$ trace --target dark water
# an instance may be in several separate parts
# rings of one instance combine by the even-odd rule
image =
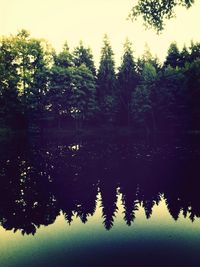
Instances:
[[[88,138],[34,137],[28,137],[0,141],[1,154],[0,159],[0,267],[51,266],[67,266],[71,267],[88,266],[162,266],[167,267],[192,266],[200,266],[200,137],[184,136],[178,138],[166,136],[159,136],[149,139],[138,137],[119,137],[111,136],[102,138],[101,136]]]

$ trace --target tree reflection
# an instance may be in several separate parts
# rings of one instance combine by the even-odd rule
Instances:
[[[136,212],[141,205],[144,209],[147,219],[151,217],[154,205],[158,205],[163,194],[169,212],[174,220],[178,220],[180,213],[194,221],[194,219],[200,217],[200,199],[198,190],[199,172],[199,143],[191,144],[184,143],[184,147],[180,144],[162,142],[152,145],[147,144],[144,140],[136,141],[121,138],[113,140],[111,138],[94,140],[45,140],[35,137],[27,139],[17,140],[1,143],[0,170],[0,223],[7,230],[20,231],[24,234],[34,234],[40,226],[52,224],[60,213],[64,214],[67,222],[71,224],[74,217],[79,217],[83,223],[87,222],[89,216],[93,215],[96,209],[97,197],[100,192],[101,198],[103,226],[108,230],[112,228],[116,214],[118,210],[117,203],[118,193],[122,194],[122,204],[124,208],[124,219],[128,226],[134,222]]]

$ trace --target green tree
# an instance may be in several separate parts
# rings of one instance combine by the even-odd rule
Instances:
[[[43,40],[31,38],[27,32],[22,30],[17,36],[16,44],[18,53],[17,61],[20,78],[19,90],[21,91],[21,100],[24,106],[24,112],[26,115],[28,122],[33,123],[31,122],[39,123],[44,116],[45,110],[45,101],[47,90],[48,78],[49,68],[52,61],[52,51],[49,47],[47,43]]]
[[[185,45],[180,53],[180,56],[179,65],[182,69],[184,67],[186,63],[190,61],[190,55],[188,50],[186,46]]]
[[[83,122],[94,122],[96,113],[97,113],[98,109],[97,110],[96,95],[96,84],[95,77],[90,69],[83,64],[82,65],[78,67],[74,67],[72,70],[71,91],[70,100],[70,107],[71,113],[73,117],[76,121],[76,125],[77,127],[81,127]]]
[[[73,62],[74,59],[72,55],[69,51],[69,48],[65,46],[62,52],[53,57],[56,59],[51,69],[49,92],[48,93],[48,102],[47,106],[49,111],[49,115],[53,117],[57,121],[59,128],[61,125],[61,121],[70,121],[75,120],[77,127],[82,125],[83,121],[88,122],[92,120],[96,111],[97,106],[96,103],[96,83],[95,76],[92,72],[90,68],[83,64],[75,66]],[[78,53],[77,55],[77,62],[78,60]]]
[[[47,95],[47,109],[49,112],[48,116],[56,121],[59,128],[61,127],[61,122],[64,117],[65,120],[71,118],[70,105],[71,88],[72,72],[72,68],[74,67],[61,67],[59,64],[57,67],[56,63],[52,66],[50,74],[50,82],[49,89]]]
[[[98,102],[101,114],[100,113],[101,120],[105,121],[104,122],[108,121],[112,121],[114,120],[116,101],[116,82],[115,69],[114,54],[107,35],[105,35],[103,41],[103,47],[101,51],[101,56],[99,68],[97,76],[97,92]]]
[[[186,64],[185,71],[184,70],[187,94],[185,96],[187,99],[188,108],[186,114],[190,117],[188,118],[189,122],[188,128],[195,130],[196,129],[200,129],[199,123],[200,119],[200,58],[197,58],[191,63]]]
[[[79,67],[83,64],[89,69],[90,69],[94,76],[95,74],[96,76],[95,64],[94,66],[93,56],[90,48],[85,48],[82,41],[80,41],[79,45],[74,49],[73,56],[73,61],[75,66]]]
[[[171,67],[175,68],[177,67],[184,68],[186,63],[188,62],[191,63],[197,59],[198,58],[200,58],[200,45],[198,42],[196,43],[191,42],[191,44],[189,48],[188,49],[185,45],[182,50],[179,51],[179,50],[175,41],[170,46],[168,50],[167,56],[165,62],[164,61],[164,66],[170,65]]]
[[[146,62],[150,63],[153,67],[154,66],[157,72],[161,69],[161,65],[157,57],[152,55],[152,54],[148,45],[149,44],[145,44],[145,49],[143,54],[141,58],[138,58],[136,66],[137,74],[138,72],[139,76],[142,76],[142,73]]]
[[[124,54],[122,58],[122,62],[117,76],[117,85],[119,94],[118,98],[119,102],[119,120],[126,124],[130,125],[131,108],[131,104],[132,94],[138,82],[138,75],[136,71],[136,64],[133,57],[132,46],[129,40],[127,39],[124,45]]]
[[[156,70],[154,66],[150,63],[146,62],[143,69],[142,78],[143,78],[139,85],[136,88],[132,95],[132,109],[133,117],[134,121],[140,125],[144,126],[147,132],[148,132],[152,129],[155,131],[157,127],[156,123],[155,110],[154,93],[155,95],[155,83],[157,76]]]
[[[6,126],[17,128],[24,126],[24,122],[22,114],[22,107],[20,103],[19,98],[18,83],[20,78],[18,74],[16,61],[17,51],[14,45],[13,38],[9,37],[3,37],[0,42],[0,122]]]
[[[163,68],[163,70],[159,73],[156,84],[156,104],[157,124],[160,129],[167,130],[178,129],[183,128],[186,126],[183,124],[187,123],[187,97],[185,83],[184,73],[183,69],[177,67],[173,68],[172,66],[168,65],[167,67]]]
[[[72,53],[71,55],[70,50],[67,42],[65,42],[63,48],[61,52],[57,54],[54,51],[54,62],[56,66],[65,68],[73,66]]]
[[[197,43],[191,42],[191,45],[189,49],[190,49],[190,60],[188,61],[192,62],[196,60],[198,58],[200,58],[200,44],[198,41]]]
[[[168,66],[169,65],[174,68],[178,67],[179,65],[180,67],[181,60],[181,56],[178,48],[176,42],[172,42],[174,43],[170,44],[170,47],[169,47],[166,59],[164,63],[164,66]]]
[[[7,64],[5,58],[1,60],[2,70],[3,76],[7,72],[7,81],[6,83],[10,89],[10,91],[12,87],[12,96],[14,96],[14,91],[16,91],[15,95],[17,96],[18,101],[20,100],[24,115],[27,117],[28,121],[33,121],[36,117],[40,117],[44,106],[43,101],[47,88],[47,81],[48,65],[50,61],[51,56],[48,50],[48,46],[45,41],[37,39],[31,38],[29,34],[26,30],[22,30],[15,36],[10,36],[4,40],[2,44],[5,49],[5,44],[7,47]],[[5,85],[4,77],[2,81]],[[8,59],[8,54],[10,58],[10,62]]]
[[[62,119],[70,119],[71,117],[69,99],[71,92],[70,86],[72,78],[72,70],[73,64],[72,55],[68,45],[66,41],[61,52],[57,54],[54,51],[53,60],[54,58],[54,63],[51,69],[50,74],[50,82],[49,89],[47,95],[47,108],[49,112],[49,117],[54,119],[57,123],[57,124],[60,129]]]
[[[31,38],[29,33],[25,30],[21,30],[17,35],[17,36],[13,38],[14,45],[17,52],[15,62],[16,62],[19,75],[20,79],[18,86],[23,94],[27,88],[35,87],[39,87],[41,89],[46,86],[46,75],[45,71],[48,65],[51,60],[51,52],[46,42],[43,40]]]

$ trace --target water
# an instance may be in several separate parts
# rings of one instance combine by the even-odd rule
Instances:
[[[200,266],[200,199],[199,189],[200,169],[200,138],[191,136],[176,137],[162,136],[149,139],[141,137],[130,136],[88,137],[75,137],[71,138],[43,136],[17,138],[1,141],[0,172],[0,267],[51,266],[68,266],[72,267],[87,266],[162,266],[166,267],[189,266]]]

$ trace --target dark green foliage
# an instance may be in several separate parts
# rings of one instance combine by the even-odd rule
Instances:
[[[50,82],[49,89],[47,95],[47,103],[46,108],[49,112],[49,116],[55,118],[60,128],[62,119],[68,122],[75,120],[77,127],[81,126],[83,121],[92,121],[96,113],[97,108],[96,101],[96,84],[95,77],[90,67],[94,66],[93,61],[89,62],[92,64],[87,67],[84,63],[78,65],[78,58],[80,62],[85,60],[81,56],[82,54],[78,56],[78,47],[76,50],[76,62],[70,53],[68,47],[65,46],[63,50],[60,54],[54,56],[55,60],[54,64],[51,69]],[[90,59],[92,60],[92,55],[88,54]],[[83,47],[81,48],[85,51]],[[88,52],[90,50],[85,50]],[[77,63],[75,66],[75,62]]]
[[[60,118],[63,117],[70,117],[70,108],[69,99],[71,92],[70,93],[71,73],[71,67],[69,68],[62,67],[60,66],[54,65],[51,70],[50,79],[50,85],[49,89],[47,93],[47,104],[46,108],[49,112],[49,116],[50,116],[57,120],[58,125],[60,126]]]
[[[132,112],[134,121],[140,125],[143,125],[148,132],[151,129],[156,130],[155,113],[155,102],[153,98],[153,97],[155,93],[155,82],[157,73],[155,67],[149,62],[145,62],[142,74],[142,79],[132,94]]]
[[[157,95],[156,100],[157,98],[157,123],[160,129],[167,130],[171,130],[179,128],[186,129],[188,121],[187,104],[187,97],[185,83],[185,79],[184,74],[182,69],[178,68],[174,69],[170,66],[163,69],[163,71],[159,73],[156,85]]]
[[[136,70],[140,77],[142,76],[142,71],[143,73],[144,66],[146,62],[150,63],[156,70],[157,71],[159,71],[161,68],[161,64],[160,64],[158,59],[157,57],[153,57],[153,56],[150,51],[150,49],[146,43],[145,48],[145,50],[143,55],[142,56],[142,57],[137,60],[136,69]]]
[[[19,101],[18,92],[17,86],[19,81],[19,76],[18,74],[16,60],[17,52],[13,44],[12,39],[8,38],[3,38],[0,45],[0,122],[1,124],[12,128],[16,128],[21,127],[23,123],[22,108]]]
[[[72,74],[71,96],[70,101],[71,99],[71,109],[72,115],[80,121],[88,121],[93,120],[95,116],[97,111],[96,96],[96,87],[95,78],[93,74],[90,69],[83,64],[79,66],[81,67],[74,68]]]
[[[164,61],[164,66],[168,66],[169,65],[174,68],[178,67],[183,68],[184,68],[186,63],[191,63],[195,60],[200,57],[200,44],[191,42],[191,45],[188,50],[185,46],[184,46],[182,50],[180,52],[179,50],[176,43],[174,41],[170,46],[168,50],[168,53],[165,62]]]
[[[95,64],[94,66],[93,56],[91,51],[90,48],[85,48],[82,41],[80,41],[79,46],[78,46],[74,49],[73,56],[73,61],[75,66],[79,67],[83,64],[91,71],[93,75],[96,75]]]
[[[51,60],[51,51],[48,51],[48,46],[46,42],[42,40],[31,38],[28,32],[22,29],[17,35],[17,36],[12,39],[13,44],[16,50],[16,62],[20,80],[19,81],[19,86],[22,93],[27,89],[34,87],[36,87],[41,90],[45,90],[46,86],[47,78],[47,73],[48,66]]]
[[[171,67],[175,68],[179,66],[180,66],[180,62],[181,58],[180,53],[179,51],[176,43],[172,43],[169,48],[168,50],[168,54],[164,63],[165,67],[166,66],[170,65]]]
[[[16,89],[11,87],[9,87],[9,89],[4,90],[1,95],[0,100],[0,122],[4,125],[8,127],[15,128],[19,128],[24,127],[25,122],[22,111],[22,107],[19,100]]]
[[[54,61],[55,65],[59,67],[64,67],[62,68],[67,67],[65,68],[72,66],[73,66],[72,55],[70,54],[69,47],[67,43],[66,41],[63,47],[63,50],[57,55],[58,54],[54,53]]]
[[[190,50],[190,54],[189,61],[192,62],[198,58],[200,58],[200,44],[199,42],[195,43],[191,42]]]
[[[190,115],[189,122],[189,127],[193,129],[200,129],[200,57],[196,59],[190,64],[187,64],[185,68],[185,79],[187,91],[188,109]]]
[[[186,62],[189,62],[191,57],[189,52],[187,48],[186,49],[185,45],[180,53],[179,66],[182,68],[185,66]]]
[[[44,106],[44,96],[47,90],[48,72],[48,66],[51,56],[47,48],[45,48],[46,43],[41,40],[31,38],[28,32],[22,29],[16,36],[12,36],[2,39],[1,44],[0,68],[1,68],[1,86],[2,97],[7,98],[1,101],[5,105],[4,109],[5,117],[8,116],[10,123],[13,121],[16,128],[16,120],[21,124],[25,124],[20,121],[25,119],[30,123],[42,115]],[[8,111],[9,107],[12,107],[10,112]]]

